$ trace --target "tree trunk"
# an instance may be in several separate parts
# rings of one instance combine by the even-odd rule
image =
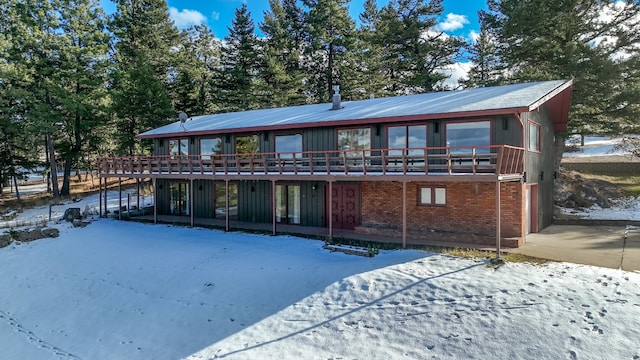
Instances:
[[[59,195],[66,196],[70,195],[70,174],[72,165],[72,161],[70,159],[66,159],[64,163],[63,181],[62,188]]]
[[[18,187],[17,178],[14,173],[13,179],[13,183],[15,188],[16,198],[19,202],[20,200],[20,193]]]
[[[566,133],[556,133],[554,139],[554,169],[557,170],[559,169],[562,158],[564,152],[565,146]]]
[[[52,192],[54,198],[58,198],[60,195],[58,187],[57,167],[56,165],[55,154],[53,146],[53,142],[51,134],[47,133],[46,137],[47,141],[47,147],[49,156],[50,168],[50,172]]]

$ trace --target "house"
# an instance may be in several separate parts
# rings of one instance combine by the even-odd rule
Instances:
[[[154,191],[153,220],[220,226],[226,229],[241,228],[327,236],[361,236],[400,241],[405,245],[425,239],[444,239],[513,246],[523,245],[527,233],[536,232],[551,224],[553,218],[554,156],[554,133],[566,130],[573,81],[544,81],[474,89],[344,102],[337,93],[332,103],[196,116],[139,134],[139,138],[153,140],[154,156],[102,158],[98,163],[102,189],[108,178],[131,179],[151,179]]]

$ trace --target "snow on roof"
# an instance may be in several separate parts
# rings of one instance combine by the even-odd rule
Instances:
[[[182,125],[180,121],[140,134],[140,138],[148,138],[174,136],[186,136],[198,134],[262,130],[269,128],[293,128],[330,125],[336,122],[354,123],[374,120],[400,121],[416,116],[443,115],[452,114],[461,115],[500,110],[521,111],[529,111],[533,110],[549,99],[572,85],[572,81],[557,80],[555,81],[534,82],[456,91],[451,91],[343,102],[342,109],[332,111],[329,103],[206,115],[192,117]]]

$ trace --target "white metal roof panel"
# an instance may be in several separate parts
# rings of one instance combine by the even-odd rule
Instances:
[[[390,118],[436,114],[474,112],[505,109],[526,108],[537,105],[552,93],[563,89],[571,85],[572,81],[558,80],[556,81],[533,82],[456,91],[451,91],[343,102],[342,109],[332,111],[329,103],[288,107],[196,116],[190,118],[183,124],[177,122],[139,134],[143,138],[161,137],[170,134],[180,134],[186,136],[195,133],[234,131],[250,130],[256,128],[269,128],[307,126],[313,124],[319,126],[323,123],[352,120]]]

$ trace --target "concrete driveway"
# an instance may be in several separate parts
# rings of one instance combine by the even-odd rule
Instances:
[[[592,265],[629,271],[640,271],[640,227],[611,226],[555,225],[551,225],[539,233],[527,235],[526,243],[521,248],[510,250],[514,253],[520,253],[525,255],[553,260]]]

